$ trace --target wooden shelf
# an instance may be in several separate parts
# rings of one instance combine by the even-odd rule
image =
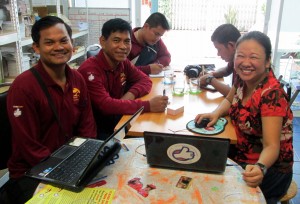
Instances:
[[[1,38],[0,42],[0,46],[14,42],[16,42],[18,40],[17,36],[17,32],[13,31],[9,31],[11,32],[0,32],[0,36]]]
[[[82,31],[77,31],[79,32],[75,31],[73,32],[72,37],[73,39],[76,38],[80,37],[84,35],[87,35],[88,34],[88,30],[84,30]]]
[[[80,57],[85,55],[85,49],[79,51],[78,52],[74,52],[71,59],[70,58],[69,62],[74,60]]]
[[[21,41],[21,46],[24,46],[31,45],[33,42],[31,37],[25,37],[27,38],[23,38]]]

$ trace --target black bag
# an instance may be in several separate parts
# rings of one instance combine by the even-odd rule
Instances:
[[[135,64],[137,66],[142,66],[150,64],[154,62],[157,57],[157,45],[151,45],[153,46],[148,45],[144,47],[139,56],[138,59]]]
[[[0,141],[1,139],[0,146],[1,151],[0,162],[0,169],[4,169],[7,168],[7,162],[11,155],[12,150],[11,133],[11,127],[8,116],[6,104],[6,100],[8,91],[4,91],[6,92],[0,93],[0,122],[1,120],[0,129]]]

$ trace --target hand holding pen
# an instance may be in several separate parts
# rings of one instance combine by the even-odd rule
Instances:
[[[166,89],[163,89],[163,96],[166,96]],[[168,100],[167,105],[169,105],[170,104],[169,97]]]
[[[163,71],[163,67],[165,67],[161,64],[160,64],[154,63],[156,64],[150,64],[150,68],[151,74],[158,74]]]
[[[150,104],[150,112],[164,112],[168,104],[168,96],[165,96],[159,95],[154,97],[149,100]]]

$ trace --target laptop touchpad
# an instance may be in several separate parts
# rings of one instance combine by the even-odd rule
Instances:
[[[65,145],[53,155],[51,156],[56,157],[62,159],[66,158],[67,157],[73,153],[77,148],[78,147],[71,146],[67,146]]]

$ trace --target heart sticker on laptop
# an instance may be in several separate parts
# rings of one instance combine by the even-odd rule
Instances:
[[[192,132],[205,135],[215,135],[220,133],[224,131],[225,127],[228,122],[226,118],[220,117],[216,123],[215,123],[213,127],[209,127],[197,128],[195,125],[195,124],[194,120],[189,121],[186,126],[187,129]]]

